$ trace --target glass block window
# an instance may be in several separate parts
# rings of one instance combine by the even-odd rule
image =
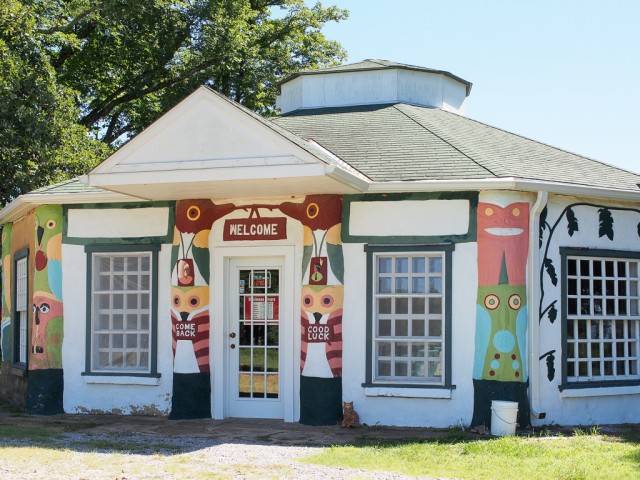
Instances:
[[[23,257],[15,261],[16,277],[16,311],[18,323],[17,328],[17,337],[16,344],[18,348],[18,355],[16,359],[17,362],[26,364],[27,360],[27,335],[28,313],[28,282],[27,257]]]
[[[381,252],[373,254],[372,323],[372,381],[386,383],[407,383],[441,385],[445,384],[445,310],[446,300],[445,274],[446,254],[441,251],[422,252]]]
[[[566,281],[564,286],[566,305],[566,379],[568,383],[600,381],[640,380],[640,368],[639,344],[640,338],[640,304],[639,283],[640,259],[589,256],[581,255],[569,255],[565,257]]]
[[[94,252],[91,256],[92,283],[91,288],[91,358],[90,365],[92,371],[151,373],[152,310],[152,252],[126,252],[110,253]]]

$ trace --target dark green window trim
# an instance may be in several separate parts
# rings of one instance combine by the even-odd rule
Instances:
[[[411,244],[393,245],[378,245],[370,244],[363,246],[367,256],[367,264],[366,273],[367,277],[366,314],[366,376],[362,387],[416,388],[431,389],[455,389],[451,382],[452,374],[452,337],[452,254],[455,249],[455,244],[451,243],[444,244],[416,245]],[[444,364],[445,370],[444,383],[439,385],[429,384],[420,384],[413,382],[401,383],[373,382],[373,337],[374,319],[373,310],[374,274],[375,270],[373,262],[375,253],[402,253],[405,252],[445,252],[445,269],[444,273],[445,293],[444,344]]]
[[[161,202],[139,202],[117,203],[88,204],[68,205],[63,205],[63,232],[62,243],[66,244],[83,245],[140,245],[171,244],[173,241],[175,221],[175,201],[163,201]],[[165,207],[169,209],[166,235],[160,236],[138,237],[124,238],[106,238],[98,237],[94,238],[84,237],[72,237],[68,236],[68,211],[74,209],[121,209],[125,210],[143,208],[156,208],[159,207]]]
[[[161,245],[85,245],[85,251],[87,258],[86,295],[86,329],[85,370],[81,375],[102,376],[154,377],[161,377],[157,370],[158,304],[158,255]],[[92,371],[91,367],[92,341],[92,272],[93,262],[92,257],[94,253],[119,253],[122,252],[151,252],[151,296],[150,303],[151,311],[150,320],[151,324],[150,347],[150,371],[145,373],[124,371],[116,372]]]
[[[414,193],[344,195],[343,200],[343,205],[341,235],[343,243],[402,244],[423,244],[456,243],[475,242],[477,238],[477,208],[479,196],[479,192],[416,192]],[[367,202],[400,201],[405,200],[417,201],[422,200],[469,200],[469,221],[467,233],[463,234],[431,236],[367,236],[351,235],[349,229],[349,222],[352,202]],[[410,222],[411,218],[406,220]]]
[[[32,301],[29,297],[29,249],[25,247],[14,253],[13,258],[12,298],[13,306],[12,332],[13,336],[13,353],[12,358],[13,362],[12,369],[18,370],[14,373],[20,376],[26,376],[29,359],[29,315],[30,305]],[[26,281],[27,301],[27,308],[26,351],[26,357],[25,362],[20,362],[19,358],[20,356],[20,325],[17,308],[17,261],[27,258],[27,263],[26,267],[27,273]]]
[[[561,316],[562,320],[561,325],[562,351],[561,361],[562,369],[562,374],[561,383],[558,387],[559,391],[593,388],[610,388],[632,386],[636,386],[640,385],[640,380],[621,380],[601,381],[567,382],[567,294],[567,269],[566,264],[568,256],[579,256],[591,258],[596,257],[630,259],[640,259],[640,251],[615,250],[611,249],[592,249],[584,247],[560,247],[559,250],[561,258]]]

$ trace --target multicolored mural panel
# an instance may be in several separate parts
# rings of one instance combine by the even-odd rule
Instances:
[[[517,202],[503,206],[492,203],[479,202],[477,211],[478,239],[478,286],[473,380],[474,384],[474,407],[472,426],[491,424],[491,400],[515,401],[519,403],[519,424],[524,427],[530,423],[527,395],[526,346],[527,320],[526,276],[529,230],[529,203]]]
[[[2,361],[10,361],[12,352],[11,345],[11,331],[12,303],[11,280],[12,276],[11,261],[11,252],[12,224],[3,225],[2,232],[1,261],[2,261],[2,311],[0,319],[0,341],[1,357]]]

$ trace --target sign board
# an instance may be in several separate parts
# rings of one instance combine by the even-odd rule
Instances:
[[[275,321],[279,320],[279,298],[274,296],[267,297],[265,302],[265,296],[248,296],[244,298],[244,307],[245,317],[251,316],[245,320],[260,320]]]
[[[229,219],[225,220],[223,232],[223,240],[228,241],[241,240],[241,241],[264,240],[278,240],[287,238],[286,225],[286,217],[257,217],[259,218],[235,219]]]

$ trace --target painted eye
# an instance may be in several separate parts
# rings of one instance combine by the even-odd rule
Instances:
[[[189,305],[193,307],[195,307],[199,305],[200,304],[200,300],[199,297],[195,296],[191,296],[188,301]]]
[[[319,213],[319,206],[315,203],[310,203],[307,208],[307,214],[308,218],[312,219],[316,217]]]
[[[309,307],[313,305],[313,297],[310,295],[305,295],[303,298],[303,304],[307,307]]]
[[[34,305],[33,303],[33,313],[35,314],[37,312],[38,308],[35,303]]]
[[[176,307],[177,306],[180,304],[180,297],[176,295],[176,296],[173,297],[173,303]]]
[[[489,208],[486,208],[484,213],[485,213],[486,216],[492,216],[494,212],[494,211],[491,207],[487,207]]]
[[[490,294],[485,297],[484,304],[487,309],[491,310],[495,310],[499,306],[500,302],[499,297],[493,294]]]
[[[512,215],[516,217],[520,216],[521,212],[521,210],[517,207],[512,210]]]
[[[195,206],[192,206],[187,209],[187,213],[186,214],[188,219],[192,221],[195,221],[199,219],[201,213],[199,207]]]
[[[53,229],[56,227],[57,223],[55,220],[51,219],[49,219],[46,225],[47,229]]]
[[[334,298],[330,295],[325,295],[321,298],[321,302],[322,306],[327,307],[331,307],[334,303]]]
[[[508,303],[510,308],[514,310],[518,310],[522,305],[522,300],[519,294],[514,294],[509,297]]]
[[[43,303],[40,307],[40,312],[43,313],[47,313],[50,311],[50,307],[49,304],[45,303]]]

